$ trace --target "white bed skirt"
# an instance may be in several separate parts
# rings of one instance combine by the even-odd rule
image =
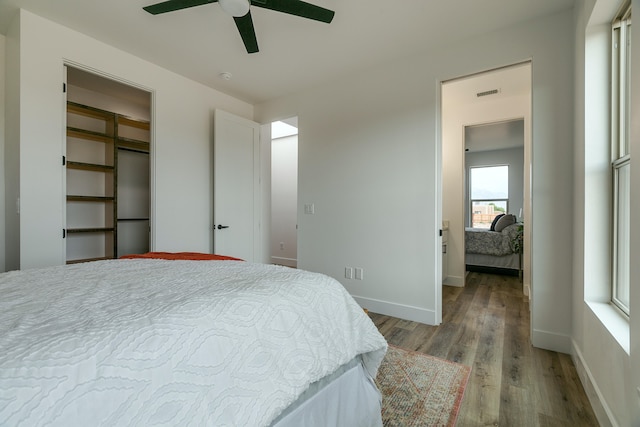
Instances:
[[[381,410],[381,395],[362,363],[361,358],[358,357],[337,372],[311,385],[307,391],[282,414],[273,422],[272,427],[300,427],[353,426],[382,427]]]

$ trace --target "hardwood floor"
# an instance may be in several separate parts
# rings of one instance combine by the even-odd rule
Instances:
[[[443,286],[443,323],[436,327],[371,313],[371,318],[390,344],[417,351],[471,366],[472,370],[456,426],[598,426],[597,421],[579,379],[570,355],[535,348],[530,345],[529,303],[522,293],[522,285],[517,277],[477,273],[468,273],[465,288]]]

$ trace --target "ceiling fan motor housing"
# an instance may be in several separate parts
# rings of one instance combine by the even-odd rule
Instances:
[[[249,12],[250,4],[249,0],[219,0],[219,3],[222,9],[228,14],[234,17],[240,17],[244,16]]]

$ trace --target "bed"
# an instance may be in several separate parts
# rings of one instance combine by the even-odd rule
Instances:
[[[498,231],[487,229],[465,228],[465,261],[468,271],[485,271],[509,274],[518,275],[521,269],[521,264],[520,251],[522,232],[522,224],[518,223],[511,223]]]
[[[380,395],[373,381],[388,345],[366,314],[338,282],[324,275],[284,267],[224,259],[218,260],[143,259],[112,260],[0,273],[0,422],[3,426],[34,425],[69,426],[169,425],[212,426],[304,426],[347,425],[381,426]]]

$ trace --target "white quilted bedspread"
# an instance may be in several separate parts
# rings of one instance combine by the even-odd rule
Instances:
[[[231,261],[113,260],[0,274],[0,426],[113,426],[117,425],[228,426],[260,426],[268,424],[311,384],[362,352],[368,373],[375,377],[387,344],[368,317],[338,282],[324,275],[282,267]]]

